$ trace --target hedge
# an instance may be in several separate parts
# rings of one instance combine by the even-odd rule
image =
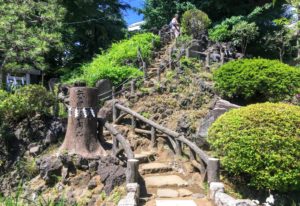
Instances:
[[[249,102],[263,102],[267,101],[276,102],[290,99],[300,91],[300,69],[284,64],[277,60],[259,59],[243,59],[226,63],[214,72],[215,88],[223,97],[228,99]]]
[[[230,175],[242,178],[248,184],[258,189],[268,189],[280,191],[300,190],[300,107],[281,103],[263,103],[232,110],[223,115],[213,124],[209,130],[209,136],[208,141],[218,157],[219,155],[223,167]]]

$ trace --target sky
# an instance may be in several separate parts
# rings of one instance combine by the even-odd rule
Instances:
[[[132,10],[128,10],[124,12],[123,11],[125,21],[126,21],[128,25],[132,24],[133,23],[139,22],[139,21],[143,20],[143,16],[139,14]],[[123,0],[121,1],[129,4],[130,4],[130,6],[138,8],[142,8],[144,3],[144,1],[142,0]]]

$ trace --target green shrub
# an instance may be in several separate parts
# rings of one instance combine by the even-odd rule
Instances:
[[[176,40],[176,47],[183,47],[181,46],[187,47],[189,43],[193,40],[193,37],[189,35],[183,34],[184,35],[180,35]]]
[[[17,121],[22,119],[26,117],[32,117],[38,113],[43,114],[48,114],[50,109],[48,108],[54,105],[54,98],[51,93],[48,92],[43,86],[37,85],[30,85],[21,88],[15,91],[15,93],[10,95],[0,103],[0,112],[4,120],[11,122]]]
[[[5,91],[0,89],[0,102],[1,102],[6,98],[7,98],[9,94]]]
[[[300,107],[281,103],[263,103],[232,110],[221,116],[212,126],[209,130],[209,136],[208,140],[212,148],[220,158],[223,168],[232,176],[241,178],[251,186],[260,189],[268,189],[282,191],[300,190]]]
[[[192,9],[187,11],[183,14],[182,21],[182,26],[183,32],[189,35],[191,35],[195,38],[196,38],[205,31],[210,26],[211,22],[207,14],[200,10],[196,9]]]
[[[291,99],[300,89],[300,70],[298,69],[282,63],[276,60],[258,59],[243,59],[229,62],[218,69],[214,73],[215,86],[217,90],[223,97],[235,100],[250,102],[256,102],[269,101],[274,102]]]
[[[110,49],[102,54],[95,57],[91,63],[84,65],[80,68],[81,72],[75,71],[71,78],[67,80],[68,84],[79,80],[87,82],[89,86],[94,86],[99,79],[103,79],[107,78],[113,81],[115,85],[120,83],[127,78],[134,78],[142,75],[142,72],[137,69],[137,56],[138,46],[141,50],[142,55],[144,61],[149,62],[152,57],[152,52],[158,45],[160,41],[158,36],[151,33],[145,33],[141,34],[138,34],[129,39],[124,40],[117,43],[114,43]],[[67,78],[71,77],[67,74]]]
[[[232,16],[231,18],[227,18],[219,24],[215,25],[213,28],[209,29],[209,37],[212,41],[219,42],[232,41],[232,31],[233,27],[245,19],[243,16]]]

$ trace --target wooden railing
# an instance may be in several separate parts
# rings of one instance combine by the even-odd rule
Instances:
[[[220,164],[219,159],[213,158],[209,156],[194,143],[189,140],[182,135],[174,131],[164,127],[158,124],[153,121],[148,119],[126,107],[121,105],[117,103],[113,103],[113,111],[120,110],[132,116],[131,121],[131,125],[134,130],[135,131],[140,133],[151,134],[151,146],[154,148],[157,144],[157,133],[159,132],[163,134],[168,138],[171,143],[173,148],[175,151],[176,155],[180,156],[183,155],[184,150],[183,149],[183,145],[186,145],[189,150],[189,158],[194,167],[196,167],[200,172],[203,178],[203,180],[207,180],[209,182],[218,182],[220,179]],[[137,127],[137,119],[147,124],[151,127],[150,131],[139,129]],[[118,118],[115,114],[114,121]]]
[[[112,136],[113,140],[113,147],[112,152],[113,150],[113,155],[116,157],[123,152],[125,152],[127,160],[126,177],[126,182],[129,183],[137,183],[139,174],[138,169],[139,162],[138,160],[134,158],[134,153],[131,148],[130,144],[123,135],[118,132],[114,127],[114,126],[108,123],[105,123],[104,126],[109,132]]]

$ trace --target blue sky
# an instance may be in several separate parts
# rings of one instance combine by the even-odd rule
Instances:
[[[143,16],[142,15],[138,15],[135,11],[131,10],[126,10],[128,11],[124,12],[124,18],[128,25],[133,24],[131,23],[135,23],[142,20],[143,18]],[[140,8],[142,8],[143,7],[144,1],[142,0],[123,0],[121,1],[129,4],[133,7]]]

